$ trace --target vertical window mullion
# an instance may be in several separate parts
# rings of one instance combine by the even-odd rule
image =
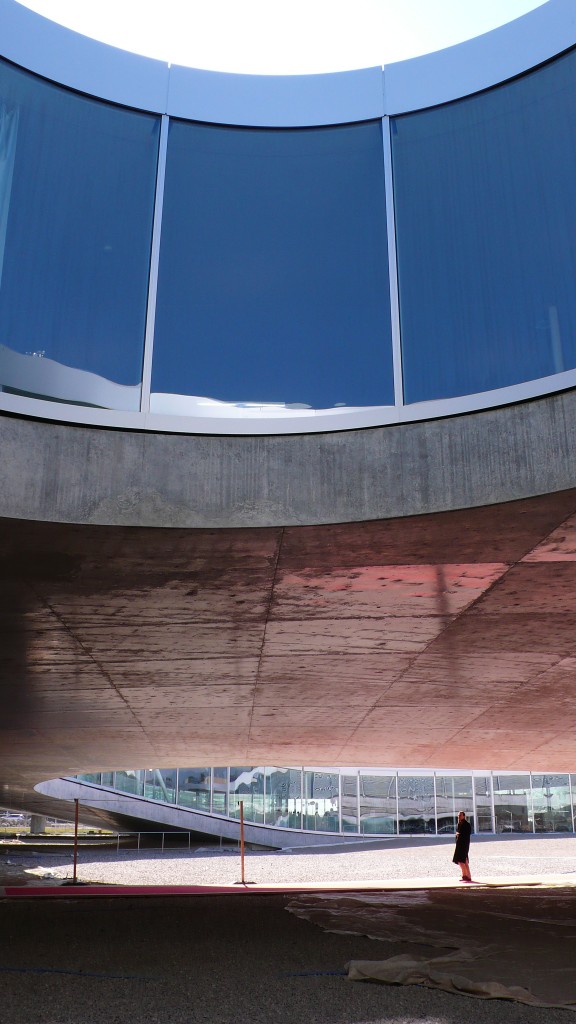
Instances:
[[[404,396],[399,296],[396,233],[393,170],[390,118],[386,115],[382,120],[382,130],[384,161],[384,178],[385,192],[389,287],[394,389],[394,402],[396,407],[404,406]]]
[[[169,119],[168,115],[163,115],[161,121],[157,172],[151,248],[144,349],[143,365],[142,369],[141,412],[149,412],[150,406],[152,363],[157,295],[160,245],[165,182]]]

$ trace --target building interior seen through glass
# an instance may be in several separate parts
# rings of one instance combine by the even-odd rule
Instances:
[[[158,769],[93,773],[76,776],[78,781],[214,815],[239,819],[241,801],[246,822],[305,831],[373,835],[454,833],[459,810],[464,810],[476,832],[519,833],[548,832],[573,832],[576,809],[576,776],[556,774],[479,774],[415,773],[351,769],[316,770],[292,767],[241,767]]]

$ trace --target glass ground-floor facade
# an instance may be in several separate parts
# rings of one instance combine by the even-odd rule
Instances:
[[[458,811],[465,810],[476,832],[552,833],[576,831],[576,775],[560,774],[435,771],[423,772],[388,769],[263,767],[234,766],[148,769],[84,774],[75,777],[83,782],[225,818],[238,819],[241,801],[246,822],[301,831],[367,835],[426,834],[454,833]]]

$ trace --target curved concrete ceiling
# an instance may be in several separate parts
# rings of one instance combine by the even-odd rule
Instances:
[[[394,520],[330,526],[223,530],[161,530],[0,520],[0,687],[0,774],[2,803],[19,803],[39,780],[82,771],[123,768],[231,764],[291,764],[516,769],[576,772],[576,489],[502,505]]]

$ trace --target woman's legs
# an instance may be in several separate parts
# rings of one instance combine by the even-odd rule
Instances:
[[[462,876],[462,880],[471,881],[471,878],[468,860],[467,858],[465,862],[459,862],[459,866],[461,870]]]

